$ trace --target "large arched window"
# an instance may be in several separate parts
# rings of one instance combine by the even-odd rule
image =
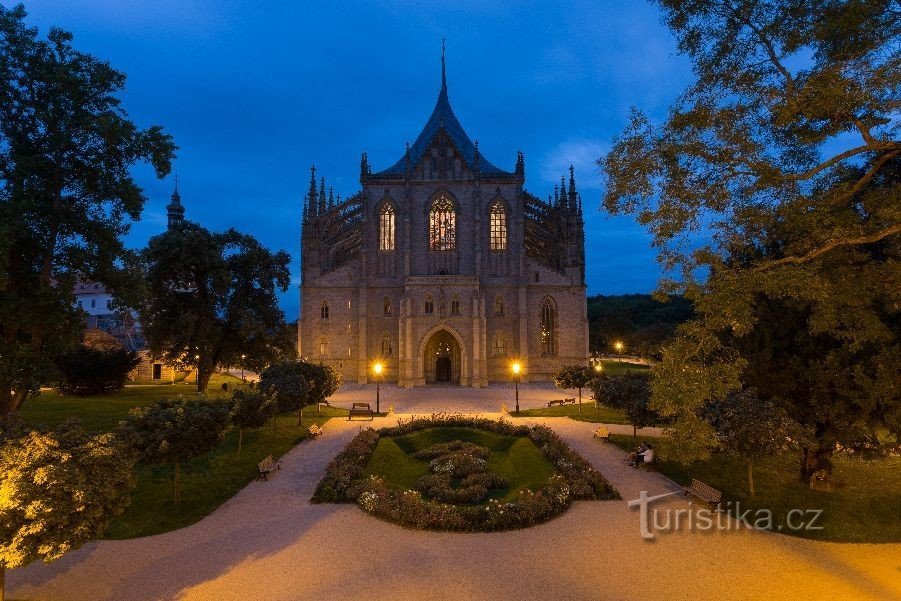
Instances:
[[[319,355],[324,357],[328,356],[329,352],[329,343],[327,337],[321,337],[319,341]]]
[[[434,304],[432,296],[428,295],[426,298],[424,305],[424,313],[428,315],[433,314],[434,310]]]
[[[379,214],[379,251],[395,251],[395,212],[393,207],[390,203],[386,202],[383,206]]]
[[[434,251],[447,251],[455,249],[456,233],[456,217],[454,205],[450,198],[444,195],[440,195],[433,201],[429,217],[429,250]]]
[[[489,235],[490,251],[507,251],[507,231],[506,212],[503,204],[499,201],[495,201],[491,207],[489,217]]]
[[[391,337],[387,333],[382,337],[381,346],[381,356],[384,358],[388,358],[392,356],[393,352],[393,346]]]
[[[494,347],[494,357],[502,357],[506,356],[507,352],[506,345],[506,337],[501,333],[497,333],[495,338]]]
[[[541,318],[540,322],[541,326],[540,336],[541,354],[549,356],[556,355],[556,308],[553,300],[549,297],[544,299],[541,305]]]
[[[323,302],[321,305],[320,312],[321,319],[326,320],[330,319],[329,318],[329,306],[327,302]]]
[[[494,314],[497,316],[505,316],[505,305],[503,297],[499,295],[495,297],[494,306]]]

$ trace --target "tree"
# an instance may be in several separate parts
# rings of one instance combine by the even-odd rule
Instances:
[[[578,365],[563,366],[554,376],[553,380],[556,387],[566,389],[578,388],[579,398],[579,411],[581,414],[582,398],[582,389],[590,383],[595,376],[593,372],[589,367]]]
[[[26,399],[55,377],[54,358],[76,346],[82,326],[82,312],[75,308],[72,291],[75,280],[88,278],[116,288],[115,266],[127,254],[120,237],[128,231],[129,221],[138,219],[146,198],[131,176],[131,167],[140,162],[150,162],[159,177],[167,175],[176,146],[158,125],[140,130],[121,107],[119,97],[126,76],[101,60],[71,47],[72,35],[54,27],[43,40],[25,23],[26,11],[21,5],[11,8],[0,6],[0,417],[19,409]]]
[[[75,350],[56,359],[56,366],[62,378],[57,388],[67,394],[97,395],[109,393],[123,388],[129,373],[141,362],[137,354],[123,348],[102,350],[79,345]]]
[[[596,399],[604,399],[604,404],[623,410],[633,427],[633,437],[637,437],[637,429],[646,427],[657,423],[659,416],[650,406],[651,395],[650,378],[647,374],[641,374],[629,372],[623,375],[606,378],[599,378],[592,381],[591,385]]]
[[[662,264],[674,277],[662,282],[661,293],[682,293],[694,303],[696,318],[682,325],[653,371],[652,406],[673,419],[666,433],[683,461],[703,458],[716,443],[716,432],[703,416],[704,408],[746,387],[755,387],[763,401],[772,402],[815,433],[815,446],[807,455],[806,472],[826,467],[835,443],[874,435],[880,427],[901,432],[901,405],[895,379],[901,367],[901,284],[898,271],[901,225],[901,145],[896,118],[901,67],[895,47],[901,31],[897,8],[888,2],[818,0],[701,2],[659,0],[665,20],[694,65],[696,80],[672,107],[664,124],[655,124],[637,110],[610,153],[598,162],[609,179],[603,203],[611,213],[633,213],[653,234]]]
[[[180,468],[182,463],[209,452],[219,443],[229,422],[231,412],[228,404],[219,402],[163,400],[152,405],[132,409],[127,418],[120,423],[120,433],[137,452],[141,462],[151,464],[174,464],[174,499],[177,504],[181,501]]]
[[[272,400],[258,390],[247,390],[238,388],[233,392],[230,418],[231,424],[239,429],[239,436],[237,452],[237,457],[240,458],[243,442],[244,429],[262,427],[275,411],[276,407]]]
[[[282,347],[293,343],[280,335],[285,329],[284,315],[278,305],[277,291],[286,291],[290,281],[289,268],[290,256],[284,251],[271,253],[252,237],[231,229],[223,233],[213,233],[195,224],[185,222],[183,226],[152,238],[143,254],[145,291],[137,305],[150,351],[181,368],[197,368],[197,389],[204,393],[215,368],[240,363],[248,368],[259,370],[286,351]]]
[[[754,497],[753,463],[770,454],[798,446],[807,436],[798,423],[790,419],[786,413],[772,402],[759,399],[755,390],[746,389],[729,395],[725,401],[710,406],[708,419],[714,428],[719,445],[728,452],[746,461],[749,493]]]
[[[134,455],[112,434],[88,435],[75,423],[67,422],[52,431],[33,430],[0,437],[0,601],[3,600],[4,569],[20,567],[39,559],[49,563],[90,540],[102,536],[112,518],[121,513],[129,500],[129,493],[134,485]]]
[[[298,426],[302,425],[302,408],[309,403],[311,386],[306,377],[312,370],[307,369],[309,364],[293,361],[285,361],[270,365],[260,373],[259,389],[274,399],[279,412],[298,411]],[[320,366],[310,366],[316,368]]]

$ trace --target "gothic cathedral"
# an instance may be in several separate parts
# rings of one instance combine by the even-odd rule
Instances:
[[[462,127],[450,106],[442,55],[442,83],[436,106],[418,137],[395,164],[380,171],[373,171],[364,152],[361,162],[360,191],[343,201],[312,173],[303,211],[301,253],[302,280],[298,343],[299,356],[338,367],[345,381],[372,382],[371,366],[377,361],[384,365],[383,380],[407,387],[437,384],[482,387],[493,381],[510,381],[512,361],[523,363],[523,381],[547,381],[564,364],[586,364],[587,330],[583,212],[571,166],[568,187],[563,179],[547,202],[526,191],[524,156],[519,152],[512,173],[495,166],[483,156]]]

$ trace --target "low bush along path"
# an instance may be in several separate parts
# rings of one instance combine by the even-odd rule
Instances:
[[[639,537],[639,514],[625,504],[641,490],[656,494],[674,490],[674,484],[659,474],[641,472],[625,466],[620,448],[590,438],[596,425],[563,419],[529,419],[552,427],[577,451],[594,464],[622,494],[623,501],[578,502],[564,515],[537,527],[503,533],[457,534],[408,530],[370,517],[354,505],[309,505],[309,499],[327,464],[361,427],[389,425],[395,417],[384,417],[368,423],[329,420],[320,439],[301,443],[284,457],[282,469],[267,482],[253,482],[206,518],[189,527],[153,537],[92,543],[50,565],[37,564],[7,572],[10,597],[47,600],[237,599],[260,598],[271,600],[366,598],[527,599],[595,599],[663,598],[694,599],[698,582],[705,582],[704,595],[711,598],[781,599],[820,598],[884,599],[901,597],[901,585],[897,578],[901,546],[821,543],[769,533],[743,530],[719,534],[661,533],[652,544]],[[656,507],[686,508],[687,502],[676,496],[658,503]]]

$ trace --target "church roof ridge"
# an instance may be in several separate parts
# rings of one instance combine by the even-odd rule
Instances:
[[[443,129],[448,135],[471,169],[478,161],[480,174],[489,175],[513,175],[513,173],[500,169],[489,162],[472,141],[454,113],[449,100],[446,82],[444,47],[442,43],[442,55],[441,59],[442,71],[441,88],[434,108],[430,117],[409,150],[410,164],[417,165],[420,161],[436,135]],[[403,175],[406,170],[407,159],[406,155],[390,167],[375,175]]]

